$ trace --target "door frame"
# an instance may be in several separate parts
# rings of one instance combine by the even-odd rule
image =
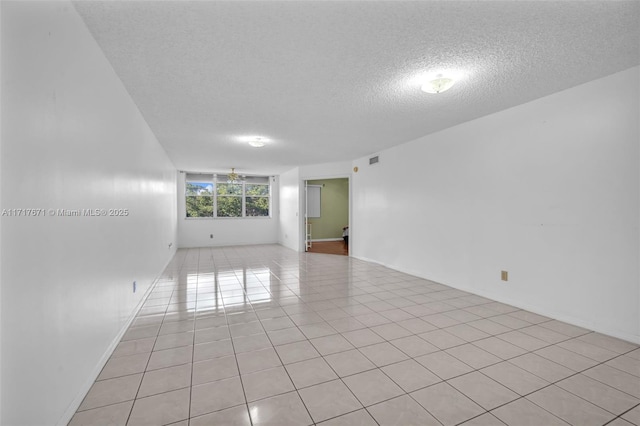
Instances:
[[[307,189],[308,181],[323,180],[347,179],[348,187],[348,196],[347,205],[349,214],[348,217],[349,234],[351,238],[353,225],[352,212],[352,180],[350,175],[332,175],[330,176],[318,176],[304,177],[301,181],[301,211],[304,213],[300,215],[300,228],[301,232],[300,251],[306,252],[308,248],[307,243],[307,223],[308,219],[307,210],[308,205],[307,200]],[[349,250],[349,257],[351,257],[351,250]]]

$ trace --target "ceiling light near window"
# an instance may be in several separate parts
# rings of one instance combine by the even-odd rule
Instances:
[[[425,92],[434,94],[441,93],[451,88],[455,84],[455,80],[452,78],[441,75],[443,74],[438,74],[435,79],[429,81],[422,85],[421,90]]]
[[[227,182],[230,183],[237,183],[239,175],[235,172],[235,168],[232,168],[230,173],[227,176]]]
[[[259,137],[257,138],[248,142],[250,146],[258,148],[265,146],[265,142],[260,138]]]

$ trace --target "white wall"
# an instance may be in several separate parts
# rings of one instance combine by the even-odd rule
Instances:
[[[2,409],[2,367],[2,340],[1,336],[2,324],[2,283],[2,244],[0,243],[0,423],[1,421],[3,412]],[[0,133],[0,212],[4,205],[2,202],[2,163],[1,159],[2,155],[2,151],[1,147],[2,143],[2,136]],[[0,130],[1,128],[1,121],[3,106],[3,102],[0,102]],[[3,99],[2,94],[4,84],[0,84],[0,100]],[[2,241],[2,221],[0,218],[0,242]],[[2,26],[2,8],[0,5],[0,30]],[[0,82],[2,82],[3,69],[0,65]]]
[[[344,161],[346,162],[325,163],[312,165],[300,166],[300,178],[303,182],[305,180],[320,179],[343,178],[351,175],[351,167],[352,169],[351,161]]]
[[[2,87],[1,204],[3,209],[129,209],[127,217],[2,217],[2,298],[1,302],[2,328],[2,414],[1,425],[49,425],[66,422],[97,375],[111,348],[145,294],[174,253],[176,244],[176,171],[70,2],[2,2]],[[139,286],[135,294],[132,289],[134,279]]]
[[[262,244],[273,244],[278,242],[279,218],[279,186],[277,177],[271,177],[271,217],[267,218],[262,217],[256,218],[222,218],[216,219],[196,218],[186,218],[185,193],[185,173],[179,173],[178,180],[177,200],[178,206],[178,243],[180,248],[216,246]]]
[[[279,180],[280,203],[279,228],[279,236],[278,243],[293,250],[300,251],[300,240],[302,236],[300,233],[300,173],[299,168],[295,168],[280,175]]]
[[[423,277],[640,343],[639,272],[639,77],[638,67],[436,133],[380,153],[380,164],[369,166],[366,157],[353,162],[360,170],[352,175],[354,231],[351,246],[353,255]],[[509,282],[500,282],[500,270],[509,271]]]

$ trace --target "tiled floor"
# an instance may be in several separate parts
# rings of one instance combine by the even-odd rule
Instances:
[[[294,252],[276,245],[179,250],[76,413],[70,424],[149,425],[395,425],[608,425],[619,426],[640,425],[640,350],[638,346],[386,268],[347,257]]]

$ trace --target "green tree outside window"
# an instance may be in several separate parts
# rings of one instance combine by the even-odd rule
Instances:
[[[227,182],[227,177],[223,175],[187,174],[185,193],[186,217],[191,218],[213,217],[224,218],[259,217],[268,217],[270,213],[270,186],[268,177],[247,177],[245,181],[234,183]]]

